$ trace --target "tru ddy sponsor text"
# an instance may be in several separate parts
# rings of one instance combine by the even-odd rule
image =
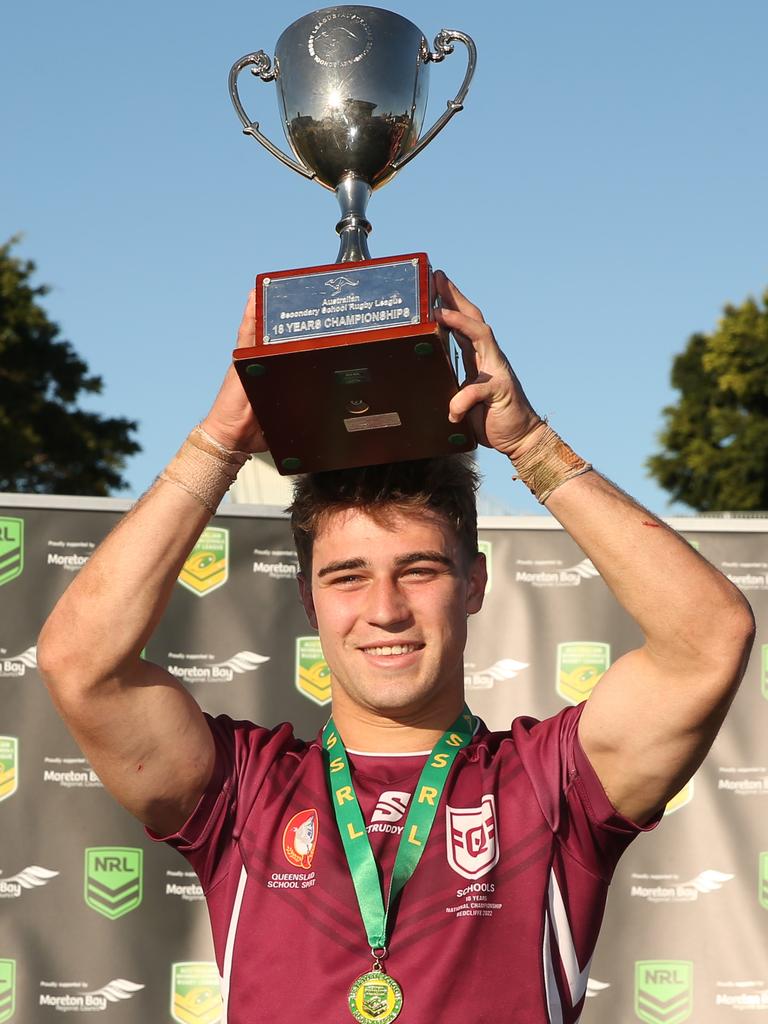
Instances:
[[[143,885],[143,851],[139,848],[115,847],[100,847],[85,849],[85,865],[84,896],[86,904],[95,911],[112,920],[119,918],[138,907],[142,903]]]
[[[24,520],[16,517],[0,517],[0,586],[11,582],[22,574],[24,567]]]
[[[295,684],[300,693],[314,703],[323,706],[329,704],[331,700],[331,677],[330,670],[325,660],[319,638],[315,636],[304,636],[296,638]]]
[[[691,961],[668,960],[636,961],[635,968],[635,1015],[647,1024],[680,1024],[691,1016],[693,1005],[693,965]]]
[[[172,965],[170,1011],[172,1019],[180,1024],[218,1024],[222,1016],[222,1003],[220,991],[220,980],[217,967],[214,962],[177,962]]]
[[[177,581],[189,591],[199,597],[204,597],[225,585],[228,579],[229,559],[229,529],[209,526],[203,532],[183,566]]]

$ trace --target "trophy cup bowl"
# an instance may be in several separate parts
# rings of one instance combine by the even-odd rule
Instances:
[[[263,428],[278,470],[285,474],[426,457],[433,454],[469,450],[475,446],[468,424],[452,425],[447,420],[448,402],[459,386],[448,336],[434,321],[435,295],[428,258],[424,252],[371,260],[368,243],[367,203],[373,191],[386,183],[440,132],[462,106],[474,71],[476,54],[472,40],[462,32],[441,30],[431,51],[421,30],[401,15],[373,7],[343,6],[318,10],[297,20],[282,33],[276,45],[274,63],[262,49],[241,58],[230,70],[230,95],[245,131],[288,167],[336,193],[342,215],[336,227],[341,242],[335,264],[258,275],[256,294],[257,337],[255,347],[234,352],[236,368]],[[282,123],[293,157],[274,145],[246,113],[238,91],[238,77],[247,66],[260,80],[276,83]],[[462,86],[441,117],[422,135],[428,94],[429,64],[452,54],[455,40],[467,46],[468,63]]]

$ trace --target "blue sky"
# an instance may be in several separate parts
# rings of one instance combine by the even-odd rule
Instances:
[[[764,0],[679,0],[636,5],[610,3],[393,3],[387,5],[415,22],[431,40],[443,26],[467,31],[478,43],[478,69],[463,114],[370,203],[372,255],[426,250],[482,308],[536,406],[583,456],[657,513],[677,512],[643,470],[670,399],[670,363],[693,331],[714,329],[723,304],[762,293],[768,283],[767,135],[766,130],[768,7]],[[134,3],[127,5],[41,0],[5,10],[0,68],[0,240],[22,231],[19,254],[38,262],[38,281],[53,285],[46,308],[106,386],[95,408],[139,420],[143,452],[129,463],[130,496],[141,493],[208,407],[226,367],[246,296],[256,273],[334,260],[337,208],[333,195],[287,170],[241,132],[227,93],[227,71],[237,57],[262,47],[271,54],[281,30],[313,6],[288,0],[280,4]],[[529,512],[539,510],[500,456],[482,454],[487,508]],[[431,71],[429,122],[441,112],[464,74],[462,48]],[[247,107],[282,145],[274,87],[247,78]]]

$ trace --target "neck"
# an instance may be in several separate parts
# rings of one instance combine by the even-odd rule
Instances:
[[[346,748],[362,752],[379,753],[405,753],[431,750],[460,714],[464,703],[463,695],[451,695],[422,709],[373,709],[353,703],[345,694],[334,693],[333,706],[333,718],[337,729]]]

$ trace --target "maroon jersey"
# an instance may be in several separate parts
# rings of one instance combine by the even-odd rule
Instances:
[[[460,751],[447,780],[426,850],[391,915],[389,955],[383,968],[401,985],[404,1004],[397,1024],[509,1022],[516,1024],[575,1024],[585,998],[590,963],[603,914],[608,885],[617,860],[640,828],[615,812],[577,739],[581,707],[566,709],[547,721],[517,718],[509,732],[489,732],[481,722],[470,745]],[[195,812],[177,834],[165,839],[186,857],[199,876],[207,899],[228,1024],[351,1022],[346,993],[357,976],[371,969],[372,959],[329,796],[320,740],[298,741],[287,724],[269,730],[222,716],[210,722],[217,749],[215,773]],[[400,756],[349,752],[351,769],[372,848],[387,887],[410,800],[428,752]]]

